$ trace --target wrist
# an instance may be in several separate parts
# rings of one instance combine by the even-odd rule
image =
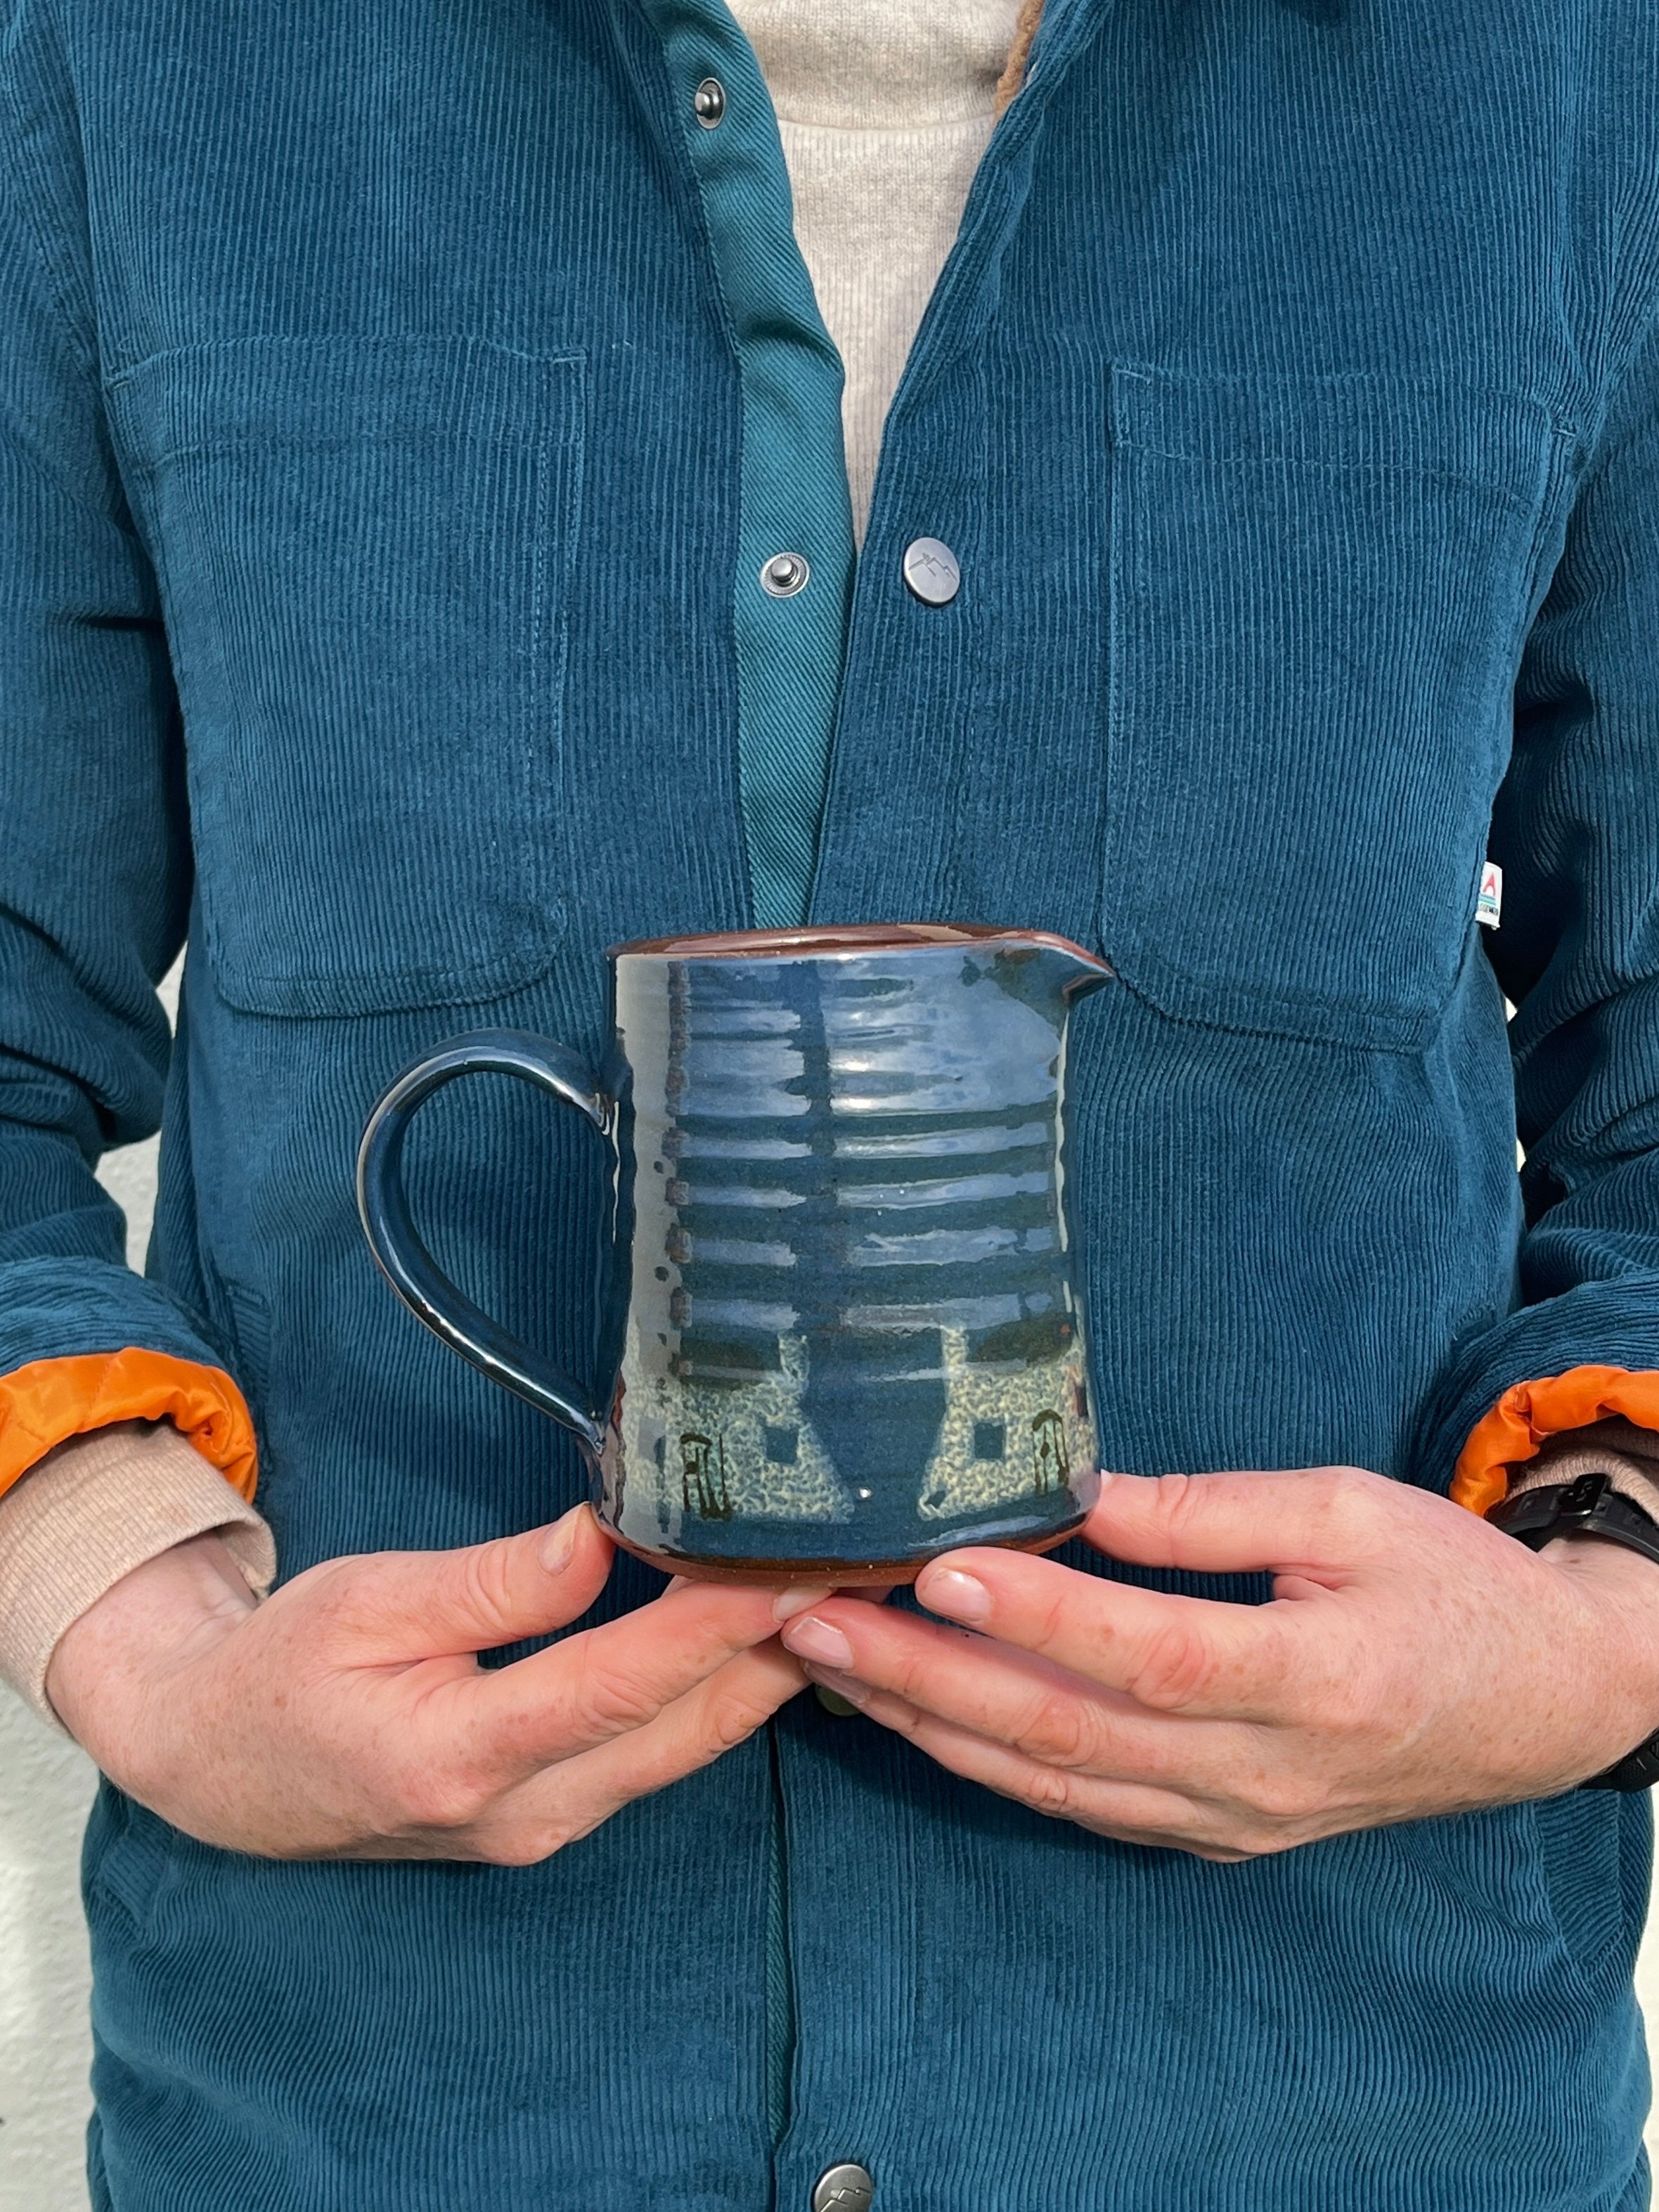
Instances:
[[[1625,1547],[1595,1535],[1565,1534],[1553,1538],[1538,1555],[1574,1579],[1575,1583],[1625,1617],[1627,1631],[1638,1646],[1651,1645],[1659,1669],[1659,1563]]]
[[[230,1552],[217,1534],[204,1534],[172,1547],[124,1576],[70,1626],[58,1640],[46,1669],[46,1693],[62,1723],[106,1771],[122,1778],[103,1747],[134,1748],[136,1716],[152,1692],[210,1652],[245,1620],[258,1602]]]
[[[1648,1499],[1633,1498],[1608,1469],[1596,1467],[1511,1496],[1486,1515],[1489,1523],[1533,1549],[1574,1585],[1578,1598],[1597,1607],[1595,1668],[1611,1693],[1626,1692],[1638,1698],[1645,1732],[1659,1725],[1659,1526]]]
[[[1615,1543],[1592,1535],[1554,1538],[1539,1556],[1567,1578],[1594,1612],[1594,1671],[1597,1704],[1617,1706],[1628,1752],[1659,1729],[1659,1564]]]

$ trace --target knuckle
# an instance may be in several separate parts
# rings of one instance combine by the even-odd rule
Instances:
[[[1062,1770],[1039,1765],[1024,1777],[1018,1793],[1022,1802],[1036,1813],[1053,1818],[1076,1818],[1076,1785],[1073,1777]]]
[[[930,1702],[929,1694],[930,1684],[936,1688],[935,1673],[939,1662],[930,1651],[916,1651],[902,1646],[886,1658],[880,1669],[880,1686],[893,1695],[917,1705],[927,1706]],[[970,1639],[963,1634],[955,1640],[964,1646]]]
[[[454,1565],[459,1601],[470,1616],[491,1627],[503,1626],[513,1618],[509,1547],[506,1543],[492,1542],[470,1547],[456,1555]]]
[[[1180,1535],[1202,1509],[1198,1478],[1178,1473],[1158,1476],[1154,1510],[1170,1535]]]
[[[1255,1777],[1246,1796],[1253,1830],[1258,1836],[1273,1835],[1276,1847],[1285,1840],[1278,1832],[1317,1818],[1332,1805],[1332,1790],[1323,1778],[1265,1771]]]
[[[1333,1503],[1341,1510],[1357,1512],[1369,1509],[1375,1502],[1374,1493],[1378,1486],[1379,1478],[1358,1467],[1344,1464],[1328,1470]]]
[[[1062,1578],[1054,1582],[1045,1577],[1032,1618],[1032,1641],[1036,1650],[1046,1650],[1059,1643],[1076,1625],[1076,1592],[1070,1579]]]
[[[1231,1859],[1240,1862],[1279,1856],[1310,1838],[1289,1829],[1266,1824],[1248,1824],[1230,1837],[1224,1847]]]
[[[900,1651],[884,1658],[878,1666],[867,1662],[866,1679],[886,1694],[914,1705],[925,1702],[921,1693],[925,1680],[924,1668],[914,1653]]]
[[[544,1856],[539,1838],[510,1835],[491,1838],[483,1847],[480,1855],[485,1863],[503,1868],[522,1868],[538,1863]]]
[[[1079,1698],[1057,1689],[1040,1696],[1025,1715],[1015,1737],[1016,1747],[1030,1757],[1063,1765],[1079,1765],[1087,1761],[1094,1747],[1095,1733],[1091,1717]]]
[[[478,1781],[458,1770],[438,1767],[421,1767],[410,1770],[400,1779],[394,1799],[404,1821],[413,1827],[452,1832],[474,1824],[489,1802],[489,1793]]]
[[[1194,1624],[1183,1620],[1167,1624],[1152,1635],[1143,1652],[1128,1687],[1136,1702],[1160,1710],[1175,1710],[1200,1699],[1215,1688],[1218,1669],[1217,1657]]]
[[[561,1849],[568,1839],[562,1831],[541,1825],[510,1829],[492,1836],[483,1846],[480,1856],[489,1864],[505,1868],[526,1868],[544,1863]]]
[[[717,1756],[736,1748],[752,1735],[763,1716],[749,1699],[734,1691],[713,1698],[707,1710],[702,1734],[705,1744],[712,1754]]]
[[[637,1729],[649,1723],[660,1709],[660,1701],[644,1681],[612,1664],[598,1665],[584,1652],[577,1700],[579,1710],[593,1723],[608,1732],[620,1734]]]
[[[337,1641],[341,1636],[376,1626],[384,1609],[374,1576],[360,1560],[347,1559],[322,1563],[288,1586],[290,1591],[297,1591],[302,1580],[307,1585],[304,1595],[305,1632],[313,1649]]]
[[[1388,1486],[1382,1477],[1352,1466],[1337,1466],[1324,1470],[1314,1479],[1320,1486],[1319,1503],[1323,1518],[1329,1528],[1351,1540],[1376,1533],[1382,1524]]]

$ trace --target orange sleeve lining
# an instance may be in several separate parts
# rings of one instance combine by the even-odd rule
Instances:
[[[1633,1371],[1611,1366],[1581,1366],[1558,1376],[1513,1384],[1474,1427],[1460,1456],[1449,1493],[1454,1501],[1482,1516],[1507,1495],[1510,1468],[1534,1457],[1549,1437],[1618,1415],[1641,1426],[1659,1430],[1659,1372]]]
[[[0,1496],[57,1445],[72,1437],[125,1420],[170,1421],[246,1499],[252,1500],[257,1478],[257,1452],[252,1420],[234,1379],[220,1369],[137,1348],[38,1361],[0,1378]]]

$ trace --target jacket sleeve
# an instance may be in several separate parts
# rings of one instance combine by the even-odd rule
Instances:
[[[70,88],[21,24],[0,47],[0,1491],[65,1437],[118,1419],[171,1420],[246,1493],[253,1485],[252,1430],[241,1397],[191,1317],[162,1288],[125,1267],[122,1216],[93,1175],[101,1150],[146,1136],[157,1127],[170,1038],[155,988],[184,938],[191,875],[179,726],[154,576],[130,516],[102,413],[93,269]]]
[[[1585,468],[1558,566],[1528,641],[1517,684],[1514,753],[1495,811],[1490,853],[1504,869],[1503,922],[1489,949],[1499,981],[1517,1008],[1511,1026],[1527,1227],[1521,1249],[1519,1310],[1460,1348],[1431,1413],[1425,1468],[1431,1474],[1458,1462],[1452,1495],[1481,1512],[1504,1496],[1510,1468],[1531,1457],[1549,1436],[1613,1417],[1659,1429],[1659,324],[1653,272],[1645,337],[1632,349]]]

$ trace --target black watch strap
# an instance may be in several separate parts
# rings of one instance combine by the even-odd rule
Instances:
[[[1492,1524],[1536,1551],[1558,1536],[1588,1534],[1621,1545],[1659,1564],[1659,1522],[1615,1487],[1607,1473],[1589,1472],[1566,1484],[1542,1486],[1504,1501],[1486,1516]],[[1603,1773],[1590,1778],[1583,1786],[1635,1793],[1659,1783],[1659,1730]]]
[[[1485,1516],[1493,1524],[1536,1551],[1557,1536],[1587,1534],[1616,1542],[1659,1563],[1659,1523],[1635,1502],[1617,1490],[1607,1473],[1591,1472],[1565,1484],[1543,1486],[1504,1500]]]
[[[1659,1731],[1640,1747],[1601,1774],[1588,1778],[1582,1787],[1635,1793],[1652,1788],[1659,1780]]]

